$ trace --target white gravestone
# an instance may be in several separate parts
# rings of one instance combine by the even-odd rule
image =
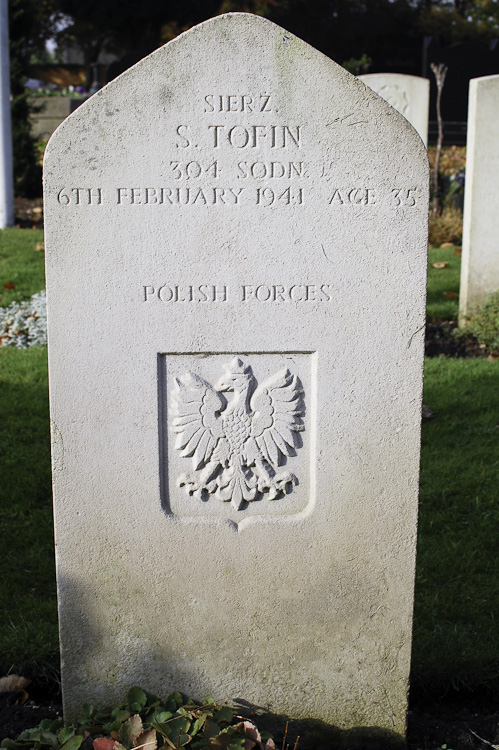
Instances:
[[[495,75],[470,80],[468,118],[466,175],[463,220],[463,233],[459,312],[461,325],[465,324],[468,312],[486,299],[487,295],[499,289],[499,217],[497,209],[497,195],[499,188],[499,138],[497,132],[496,120],[499,113],[499,76]]]
[[[92,97],[62,124],[50,141],[45,158],[45,205],[53,464],[63,689],[66,716],[74,715],[82,701],[108,704],[135,683],[162,695],[175,688],[197,698],[242,699],[269,710],[274,716],[321,721],[319,735],[306,734],[316,749],[331,726],[348,729],[374,727],[399,743],[404,732],[410,653],[416,530],[424,323],[428,175],[426,153],[416,132],[386,102],[325,56],[266,19],[246,14],[227,14],[198,25],[149,56]]]
[[[409,121],[417,131],[427,147],[428,144],[429,107],[430,81],[426,78],[404,74],[390,73],[374,73],[359,76],[359,79],[387,101]]]

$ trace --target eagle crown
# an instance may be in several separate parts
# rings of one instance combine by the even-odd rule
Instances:
[[[243,362],[238,358],[234,358],[226,367],[226,372],[216,385],[216,389],[221,392],[233,392],[235,395],[232,406],[233,408],[244,399],[245,405],[249,405],[249,400],[254,389],[256,382],[250,366],[245,366]]]

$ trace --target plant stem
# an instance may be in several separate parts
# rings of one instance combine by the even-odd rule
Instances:
[[[439,202],[439,191],[438,184],[439,164],[443,141],[443,122],[441,114],[441,97],[446,75],[448,68],[442,63],[436,64],[432,63],[431,68],[435,76],[437,88],[437,98],[436,103],[438,127],[438,135],[434,167],[433,172],[433,205],[432,209],[434,217],[438,215],[440,209]]]

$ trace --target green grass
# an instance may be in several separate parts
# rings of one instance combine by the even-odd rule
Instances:
[[[0,306],[5,307],[13,301],[20,301],[31,296],[44,288],[44,252],[34,250],[36,243],[43,240],[43,232],[39,230],[3,229],[0,233]],[[5,288],[4,284],[14,284],[14,289]]]
[[[461,257],[454,254],[455,247],[449,248],[433,248],[429,250],[428,273],[427,312],[428,321],[458,320],[458,298],[460,275]],[[448,262],[447,267],[440,269],[436,269],[431,266],[436,262]]]
[[[3,615],[0,630],[0,676],[10,670],[42,681],[48,676],[56,674],[58,659],[57,624],[51,489],[50,452],[46,347],[38,347],[22,350],[6,347],[0,349],[0,474],[1,480],[0,503],[0,558],[2,562],[2,574],[0,578],[0,611]]]
[[[499,517],[499,361],[434,359],[426,361],[424,402],[438,413],[436,417],[423,423],[420,514],[413,652],[413,677],[416,685],[444,690],[450,685],[474,687],[485,684],[499,690],[499,597],[496,593],[499,569],[495,550]],[[0,631],[0,673],[11,669],[36,679],[54,679],[57,673],[58,651],[51,499],[46,353],[44,348],[19,349],[0,348],[0,475],[1,479],[0,506],[2,576],[0,580],[0,610],[3,616]],[[0,233],[0,278],[16,282],[15,298],[31,295],[43,287],[43,254],[32,251],[41,234],[30,230],[8,230]],[[458,291],[460,259],[452,248],[430,250],[430,262],[449,261],[447,269],[429,269],[428,312],[435,319],[456,319],[458,300],[444,296],[445,291]],[[21,274],[19,267],[31,268]]]
[[[450,684],[473,687],[486,684],[499,689],[499,596],[496,589],[499,576],[499,558],[496,554],[499,520],[499,363],[480,359],[464,360],[434,359],[426,360],[424,402],[436,412],[436,418],[423,422],[421,466],[419,533],[413,659],[413,675],[418,682],[443,688]]]
[[[57,622],[51,487],[47,367],[47,348],[35,347],[23,350],[3,346],[0,350],[0,529],[0,557],[2,561],[0,581],[0,609],[2,621],[0,629],[0,676],[10,669],[43,682],[56,679],[58,664]],[[13,301],[20,301],[44,289],[44,252],[34,250],[36,243],[43,240],[43,232],[38,230],[5,229],[0,231],[0,306],[6,306]],[[14,283],[15,289],[4,289],[4,283]]]

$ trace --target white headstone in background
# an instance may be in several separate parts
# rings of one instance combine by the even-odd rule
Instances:
[[[407,119],[418,132],[426,147],[428,144],[429,107],[430,82],[427,78],[409,75],[393,73],[375,73],[357,76],[368,86],[387,101]]]
[[[380,98],[335,63],[270,21],[247,14],[228,14],[195,27],[145,59],[93,96],[58,128],[45,156],[45,207],[53,459],[63,690],[67,717],[85,700],[109,704],[135,683],[162,695],[175,688],[197,698],[244,699],[279,716],[319,720],[324,744],[330,726],[382,732],[384,746],[403,737],[410,656],[417,506],[427,238],[428,182],[426,153],[414,129]],[[302,747],[324,747],[309,727]]]
[[[499,138],[496,121],[499,114],[499,75],[495,75],[470,80],[466,159],[466,176],[463,221],[463,237],[459,309],[461,325],[465,324],[466,315],[475,306],[484,302],[489,294],[499,289],[499,214],[497,210],[497,196],[499,189]]]

